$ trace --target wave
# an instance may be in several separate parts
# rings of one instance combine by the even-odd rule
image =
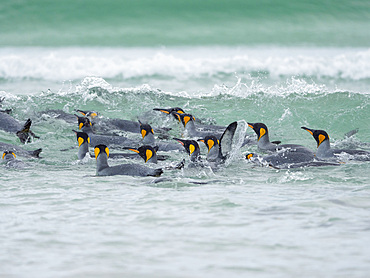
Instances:
[[[80,80],[87,76],[95,76],[107,79],[122,80],[143,79],[152,77],[166,79],[186,80],[200,78],[207,79],[238,75],[253,76],[275,80],[284,77],[298,76],[318,79],[327,78],[331,79],[364,80],[370,79],[370,49],[291,49],[287,48],[245,49],[226,48],[152,49],[98,49],[90,48],[32,49],[0,49],[0,79],[4,81],[28,79],[57,81],[66,80]]]

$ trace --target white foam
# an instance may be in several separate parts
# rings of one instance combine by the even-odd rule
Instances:
[[[357,80],[370,78],[370,49],[364,49],[278,48],[176,48],[170,49],[150,48],[146,49],[140,48],[117,49],[113,48],[58,48],[54,49],[44,48],[0,48],[0,78],[8,79],[17,78],[21,79],[26,78],[52,80],[78,80],[88,76],[98,76],[104,78],[114,78],[119,77],[123,79],[140,78],[151,76],[167,76],[181,80],[185,80],[190,78],[209,77],[225,74],[256,72],[265,72],[272,78],[277,78],[283,76],[304,76],[338,78]]]

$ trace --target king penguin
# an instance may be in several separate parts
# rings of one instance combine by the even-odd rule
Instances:
[[[351,159],[355,160],[364,161],[370,161],[370,152],[362,150],[348,149],[332,149],[330,145],[330,140],[329,136],[326,131],[322,130],[318,130],[312,129],[305,127],[300,127],[309,132],[313,136],[317,143],[316,157],[320,159],[337,159],[338,155],[343,153],[351,155]]]
[[[78,152],[78,159],[80,160],[84,159],[88,153],[90,158],[94,156],[89,155],[89,150],[90,138],[87,133],[74,130],[71,130],[76,133],[76,137],[78,144],[79,147]],[[121,158],[136,159],[139,157],[135,154],[129,153],[110,153],[110,157],[113,158]]]
[[[145,146],[140,146],[140,147],[136,149],[134,148],[127,148],[130,150],[140,155],[140,156],[145,162],[146,163],[154,163],[156,164],[158,160],[157,153],[158,148],[157,146],[153,147],[148,145],[143,145]]]
[[[113,146],[122,148],[127,147],[136,146],[139,142],[128,138],[123,136],[113,135],[105,135],[95,134],[92,128],[92,125],[89,119],[85,117],[80,117],[76,115],[78,117],[78,121],[79,129],[84,132],[87,133],[90,138],[92,147],[97,145],[102,144],[112,147],[114,147]]]
[[[18,156],[40,158],[40,156],[39,156],[42,151],[42,149],[40,148],[35,150],[29,151],[22,148],[18,146],[11,144],[0,142],[0,150],[4,150],[2,151],[9,150],[7,151],[11,150],[16,153],[17,153]]]
[[[125,175],[136,176],[150,176],[159,177],[163,173],[163,169],[155,169],[147,167],[142,165],[134,164],[123,164],[110,167],[108,164],[109,150],[106,145],[101,144],[94,147],[94,151],[97,164],[97,168],[96,173],[99,176]]]
[[[30,130],[30,128],[32,123],[31,118],[27,120],[24,125],[21,124],[15,119],[10,115],[6,113],[0,112],[0,129],[10,133],[15,133],[22,143],[28,143],[31,141],[31,137],[36,138],[41,138],[37,136]]]
[[[192,163],[196,163],[201,161],[200,154],[200,148],[198,142],[194,140],[189,140],[176,138],[172,138],[177,141],[183,146],[185,150],[188,154]]]
[[[158,147],[158,151],[185,151],[182,147],[177,144],[161,141],[156,141],[154,136],[154,132],[152,128],[149,124],[143,123],[139,120],[140,128],[140,132],[142,136],[144,146],[145,145],[149,145],[153,147],[156,146]]]
[[[301,152],[305,152],[312,153],[312,150],[309,149],[302,145],[294,144],[281,144],[280,146],[281,141],[276,141],[270,142],[269,137],[269,133],[268,129],[266,125],[262,123],[248,123],[248,126],[252,128],[256,134],[257,136],[257,145],[260,150],[274,152],[284,149],[294,149],[298,150],[298,148]]]
[[[222,163],[228,158],[230,153],[232,149],[233,138],[237,127],[237,122],[233,122],[228,126],[224,132],[219,140],[214,135],[207,135],[205,138],[197,140],[203,142],[207,146],[208,152],[207,157],[207,161],[212,162],[218,163]]]
[[[220,132],[222,133],[225,129],[227,127],[223,126],[221,126],[201,123],[203,122],[197,118],[193,118],[193,119],[197,124],[197,126],[201,129],[205,131]],[[166,114],[171,115],[177,120],[178,120],[178,116],[177,118],[176,113],[180,114],[184,114],[186,113],[183,109],[178,107],[173,107],[175,108],[167,108],[169,109],[161,108],[154,108],[153,110],[162,112]]]
[[[28,165],[23,162],[24,161],[19,160],[16,158],[16,154],[12,151],[4,151],[2,157],[3,161],[5,162],[5,166],[11,168],[24,168]]]

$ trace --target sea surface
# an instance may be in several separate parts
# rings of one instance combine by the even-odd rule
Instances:
[[[3,1],[0,6],[0,98],[4,98],[1,109],[12,109],[12,116],[22,122],[31,117],[33,133],[41,137],[23,146],[15,135],[0,130],[0,142],[21,146],[26,150],[43,149],[40,159],[17,157],[25,163],[24,168],[10,168],[0,163],[0,277],[308,277],[370,277],[370,162],[353,160],[348,156],[341,156],[341,166],[312,167],[284,170],[258,166],[244,159],[247,153],[259,151],[255,145],[240,147],[244,135],[256,136],[246,122],[263,122],[268,126],[271,140],[305,145],[315,151],[317,142],[301,126],[328,131],[333,148],[344,148],[370,150],[370,5],[368,1],[151,1],[147,0],[133,1],[38,1]],[[152,109],[180,107],[204,123],[222,125],[237,121],[238,125],[231,157],[218,169],[190,167],[187,153],[161,152],[170,158],[150,167],[165,168],[186,159],[182,170],[165,170],[160,178],[120,176],[97,177],[95,157],[78,161],[76,136],[72,130],[78,128],[77,124],[57,118],[50,110],[58,110],[74,115],[77,109],[98,111],[101,117],[148,121],[153,127],[170,127],[168,143],[174,137],[186,136],[181,125],[174,119]],[[144,165],[142,160],[109,159],[110,166],[130,162]],[[141,134],[119,133],[139,141]],[[345,135],[356,128],[357,133],[349,137]],[[201,144],[202,158],[208,153]],[[123,151],[112,148],[111,153]]]

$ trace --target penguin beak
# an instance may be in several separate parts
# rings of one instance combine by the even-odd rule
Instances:
[[[178,138],[172,138],[177,141],[182,145],[184,146],[184,141]]]
[[[159,111],[166,114],[170,114],[170,109],[155,108],[152,110],[157,111]]]
[[[254,124],[252,123],[248,123],[250,122],[247,123],[250,128],[254,129]]]
[[[307,131],[313,136],[313,134],[315,130],[307,128],[308,127],[300,127],[303,129]]]

